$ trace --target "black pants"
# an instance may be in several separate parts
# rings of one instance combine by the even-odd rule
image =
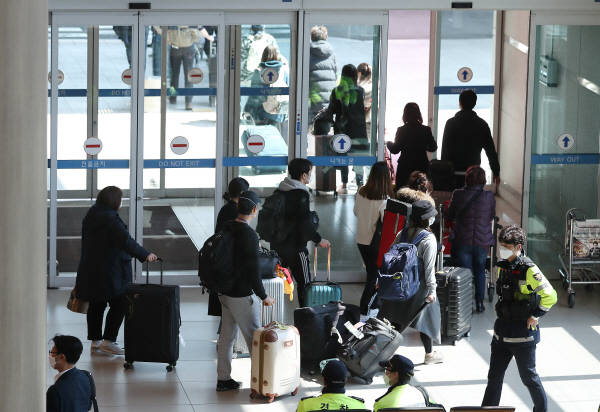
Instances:
[[[529,391],[534,405],[533,412],[547,412],[547,398],[540,379],[535,368],[535,357],[536,345],[528,346],[524,347],[520,346],[508,346],[500,345],[494,340],[491,345],[491,349],[490,366],[488,374],[488,382],[482,403],[482,406],[498,406],[500,402],[504,376],[507,368],[513,357],[515,358],[519,374],[523,383]]]
[[[305,297],[305,286],[310,280],[310,273],[308,255],[308,251],[305,247],[303,250],[286,250],[279,247],[276,249],[272,246],[282,260],[282,266],[289,269],[296,283],[296,292],[299,301],[300,307],[304,307]]]
[[[107,302],[90,302],[87,313],[88,336],[88,340],[101,340],[116,341],[118,333],[125,316],[127,306],[125,296],[121,295]],[[110,306],[106,319],[104,334],[102,334],[102,325],[107,304]]]
[[[171,87],[179,88],[179,78],[182,62],[183,64],[184,78],[185,88],[193,88],[192,83],[188,79],[187,75],[189,71],[193,66],[193,60],[195,52],[194,45],[189,47],[179,47],[181,48],[171,47],[170,52],[170,60],[172,72],[171,79]],[[191,103],[193,97],[185,95],[185,99],[186,103]],[[174,96],[169,96],[173,101],[177,98]]]
[[[370,245],[357,244],[360,253],[366,268],[367,274],[365,286],[360,301],[360,311],[361,315],[367,315],[368,309],[379,309],[381,301],[377,294],[376,284],[378,279],[378,272],[377,261],[378,249],[376,249]]]

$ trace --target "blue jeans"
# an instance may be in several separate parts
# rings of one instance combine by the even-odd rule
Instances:
[[[485,280],[486,278],[485,267],[488,251],[487,247],[474,246],[461,244],[453,241],[452,245],[452,249],[455,253],[458,266],[470,269],[473,274],[473,281],[475,288],[475,300],[484,300],[486,287]]]
[[[482,403],[482,406],[498,406],[500,402],[504,376],[507,368],[513,357],[515,358],[520,377],[523,383],[529,391],[534,405],[533,412],[547,412],[547,398],[543,386],[535,368],[536,346],[506,346],[498,344],[496,341],[492,341],[491,348],[490,366],[488,374],[488,382]]]

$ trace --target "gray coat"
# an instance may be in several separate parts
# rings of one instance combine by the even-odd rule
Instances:
[[[432,233],[417,244],[417,250],[419,257],[419,266],[420,286],[415,296],[406,301],[400,302],[383,300],[378,316],[378,318],[385,318],[392,322],[399,324],[403,330],[409,326],[429,336],[434,341],[439,344],[441,341],[441,315],[439,301],[437,300],[432,304],[427,305],[418,317],[411,323],[412,319],[425,300],[427,296],[432,295],[436,296],[435,263],[437,248],[437,243],[434,235]],[[414,229],[411,228],[403,230],[409,230],[408,238],[412,241],[423,229]],[[402,231],[397,234],[397,237],[392,244],[399,244]]]
[[[322,109],[328,106],[331,92],[337,85],[337,72],[338,68],[336,55],[332,46],[325,40],[311,42],[310,47],[309,76],[309,88],[310,112],[316,114]]]

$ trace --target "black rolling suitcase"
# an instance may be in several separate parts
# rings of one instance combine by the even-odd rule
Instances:
[[[311,374],[319,370],[319,364],[322,360],[334,358],[339,346],[337,334],[331,334],[332,327],[336,327],[343,341],[349,338],[350,333],[343,325],[348,321],[355,325],[360,319],[360,309],[357,305],[347,304],[340,301],[316,306],[296,309],[294,312],[294,325],[298,330],[300,334],[301,368],[308,370]]]
[[[473,312],[472,306],[473,302],[473,276],[471,271],[467,268],[455,267],[446,267],[440,272],[436,273],[437,289],[437,295],[439,300],[441,311],[441,336],[453,339],[453,345],[463,337],[470,335],[471,323]]]
[[[401,334],[419,315],[429,302],[424,302],[412,319],[402,330],[395,330],[393,326],[385,319],[369,318],[359,330],[364,336],[360,337],[351,334],[349,338],[338,351],[337,355],[338,359],[346,364],[349,373],[353,376],[363,379],[367,384],[371,384],[373,380],[373,376],[381,369],[379,362],[391,358],[402,343],[403,339]]]
[[[125,317],[124,336],[125,361],[124,368],[129,370],[135,361],[162,363],[167,363],[167,371],[172,371],[179,357],[180,305],[180,287],[176,285],[163,285],[163,274],[162,259],[159,258],[160,264],[160,285],[149,284],[149,262],[147,268],[146,284],[130,284],[125,293],[128,305]]]

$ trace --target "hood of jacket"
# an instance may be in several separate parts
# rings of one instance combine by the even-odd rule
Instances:
[[[285,177],[283,181],[279,185],[278,189],[284,192],[286,192],[297,189],[301,189],[306,191],[309,195],[310,201],[312,202],[313,200],[309,190],[307,186],[300,182],[300,181],[292,179],[289,177]]]
[[[470,123],[475,123],[480,119],[476,112],[472,110],[468,110],[464,109],[456,113],[455,117],[465,122]]]
[[[333,48],[327,41],[323,40],[319,40],[310,43],[310,54],[316,57],[323,58],[327,58],[331,56],[335,53]]]
[[[397,191],[397,199],[411,204],[417,201],[424,200],[428,201],[435,207],[435,202],[432,197],[427,194],[420,191],[414,190],[407,187],[404,187]]]
[[[284,64],[283,62],[275,60],[271,60],[273,61],[261,62],[259,65],[259,70],[261,70],[265,68],[273,68],[279,71],[279,70]]]
[[[116,218],[120,218],[118,212],[111,208],[100,204],[96,203],[89,209],[87,213],[82,222],[83,226],[91,231],[94,231],[110,223],[116,219]]]

